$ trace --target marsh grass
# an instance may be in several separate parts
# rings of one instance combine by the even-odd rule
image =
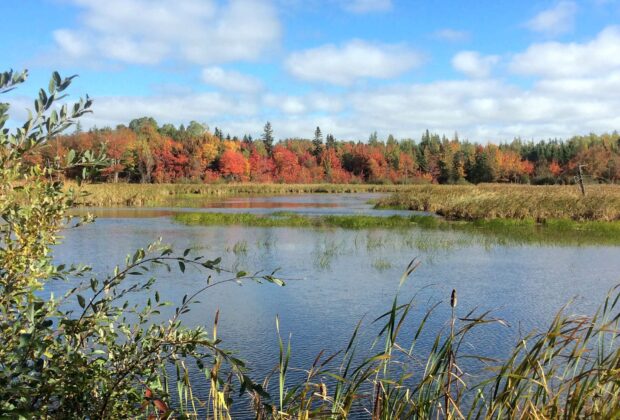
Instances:
[[[392,268],[392,264],[391,261],[385,258],[379,257],[381,258],[376,258],[371,264],[374,269],[380,272],[388,270]]]
[[[359,230],[366,229],[382,229],[411,230],[415,228],[434,230],[458,231],[480,235],[491,244],[523,244],[534,243],[558,245],[620,245],[620,221],[605,222],[601,221],[578,221],[567,219],[549,219],[539,222],[531,218],[518,219],[480,219],[472,221],[449,221],[437,217],[416,215],[406,216],[391,216],[387,217],[360,215],[340,215],[310,216],[283,212],[270,215],[260,215],[245,213],[179,213],[174,216],[175,221],[189,225],[215,226],[238,225],[256,227],[328,228],[335,228]],[[366,246],[372,248],[380,245],[374,238],[366,241]],[[424,238],[418,238],[419,249],[424,248]]]
[[[397,192],[377,202],[376,208],[393,208],[432,212],[451,220],[467,220],[514,219],[518,220],[533,219],[539,222],[557,219],[567,219],[575,221],[620,221],[620,185],[587,185],[587,196],[582,196],[577,186],[537,186],[505,184],[480,184],[451,186],[443,185],[410,186],[407,190]]]
[[[567,316],[568,307],[562,308],[551,321],[547,329],[524,336],[515,345],[506,358],[495,360],[471,352],[467,342],[473,332],[492,324],[508,327],[504,321],[493,317],[490,312],[460,310],[456,289],[444,302],[439,302],[427,310],[419,309],[415,298],[403,299],[398,292],[389,310],[375,318],[372,324],[379,330],[367,357],[360,358],[360,331],[369,327],[360,320],[345,348],[334,354],[319,353],[311,366],[305,367],[306,379],[293,382],[287,374],[291,369],[291,337],[285,340],[281,337],[277,322],[279,359],[273,374],[278,376],[277,399],[255,395],[256,418],[295,419],[321,418],[424,419],[436,418],[459,419],[531,418],[536,419],[559,418],[616,418],[620,413],[620,383],[618,377],[620,362],[620,349],[617,344],[620,294],[617,288],[611,290],[594,316]],[[444,329],[430,332],[426,322],[438,313],[445,312],[442,307],[449,310]],[[486,367],[484,378],[468,370],[473,360]],[[415,260],[410,263],[401,279],[401,285],[419,264]],[[403,338],[403,331],[411,326],[407,321],[415,314],[417,320],[408,338]],[[421,350],[421,342],[429,333],[431,337],[430,349]],[[271,375],[263,382],[266,389]]]
[[[335,258],[342,255],[347,251],[347,247],[345,241],[326,240],[317,247],[314,252],[314,258],[315,266],[321,269],[326,269],[330,268]]]
[[[124,206],[138,207],[145,206],[159,206],[164,205],[176,207],[193,207],[200,205],[201,201],[233,196],[254,195],[276,195],[318,193],[324,194],[337,193],[359,193],[394,192],[406,190],[409,186],[395,185],[340,184],[185,184],[84,184],[80,185],[68,183],[67,188],[72,187],[80,193],[86,193],[77,204],[84,206],[101,207]]]
[[[238,241],[234,244],[230,250],[232,252],[236,255],[246,255],[248,251],[248,245],[247,241],[243,240],[242,241]]]

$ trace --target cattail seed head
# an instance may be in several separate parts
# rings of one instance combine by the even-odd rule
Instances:
[[[323,399],[326,399],[327,397],[327,386],[322,382],[321,381],[320,387],[321,395]]]
[[[451,298],[450,303],[451,307],[454,308],[457,306],[457,294],[455,289],[453,289],[451,294]]]

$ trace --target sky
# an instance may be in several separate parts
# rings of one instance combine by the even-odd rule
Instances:
[[[300,137],[311,138],[316,126],[340,139],[365,140],[376,130],[380,137],[419,138],[425,129],[482,143],[509,141],[516,137],[536,140],[620,129],[620,0],[511,1],[507,0],[123,0],[2,0],[3,33],[0,51],[4,69],[29,69],[28,83],[0,99],[10,103],[13,127],[21,121],[39,88],[46,86],[52,71],[57,70],[64,76],[79,74],[69,91],[71,100],[87,94],[94,99],[93,112],[82,119],[82,127],[112,127],[142,116],[152,116],[160,123],[187,124],[191,119],[234,135],[259,136],[266,121],[271,121],[276,138]]]

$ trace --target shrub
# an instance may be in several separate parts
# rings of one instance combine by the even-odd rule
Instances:
[[[251,382],[244,372],[244,364],[219,347],[216,326],[211,333],[201,327],[185,328],[180,320],[199,294],[218,284],[249,279],[282,284],[272,275],[248,276],[244,273],[228,273],[219,266],[219,260],[208,260],[187,250],[181,255],[174,255],[171,249],[158,242],[137,251],[105,278],[94,278],[89,267],[81,265],[55,265],[51,257],[52,246],[59,243],[61,229],[91,221],[89,217],[77,221],[66,216],[76,197],[74,190],[65,190],[58,178],[69,168],[81,167],[84,175],[105,162],[105,158],[86,151],[81,157],[70,151],[65,162],[60,162],[53,168],[25,162],[24,157],[65,130],[81,116],[90,111],[92,101],[87,97],[71,106],[55,106],[74,77],[64,78],[54,72],[47,91],[41,89],[34,105],[34,112],[24,125],[12,132],[3,127],[8,118],[8,105],[0,106],[0,286],[0,417],[41,418],[120,418],[155,415],[168,416],[172,413],[165,384],[167,368],[176,364],[179,395],[175,407],[177,413],[195,412],[194,400],[187,396],[187,362],[194,360],[208,375],[212,411],[225,412],[229,403],[233,381],[245,389],[261,395],[262,389]],[[168,322],[151,322],[165,304],[152,289],[154,277],[144,277],[154,266],[177,267],[182,273],[189,265],[213,273],[217,280],[207,280],[195,294],[185,297]],[[27,74],[10,71],[0,74],[0,92],[11,90],[26,79]],[[64,280],[75,286],[65,296],[44,298],[47,284]],[[136,291],[146,294],[143,305],[129,305],[128,296]],[[225,367],[231,373],[230,380],[223,380],[218,372]],[[220,279],[219,273],[230,277]]]

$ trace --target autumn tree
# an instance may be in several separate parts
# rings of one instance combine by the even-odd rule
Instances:
[[[104,134],[103,138],[103,142],[107,156],[111,160],[111,164],[101,172],[105,175],[111,175],[114,183],[117,183],[119,179],[119,174],[133,166],[133,148],[136,142],[136,136],[135,132],[129,129],[120,129]]]
[[[249,174],[250,168],[248,160],[243,155],[241,152],[230,149],[223,153],[219,160],[219,168],[221,175],[231,180],[240,181],[247,180]]]
[[[275,167],[277,180],[286,183],[292,183],[297,182],[299,172],[300,174],[301,168],[296,155],[288,149],[281,145],[276,145],[273,150],[273,159]]]

